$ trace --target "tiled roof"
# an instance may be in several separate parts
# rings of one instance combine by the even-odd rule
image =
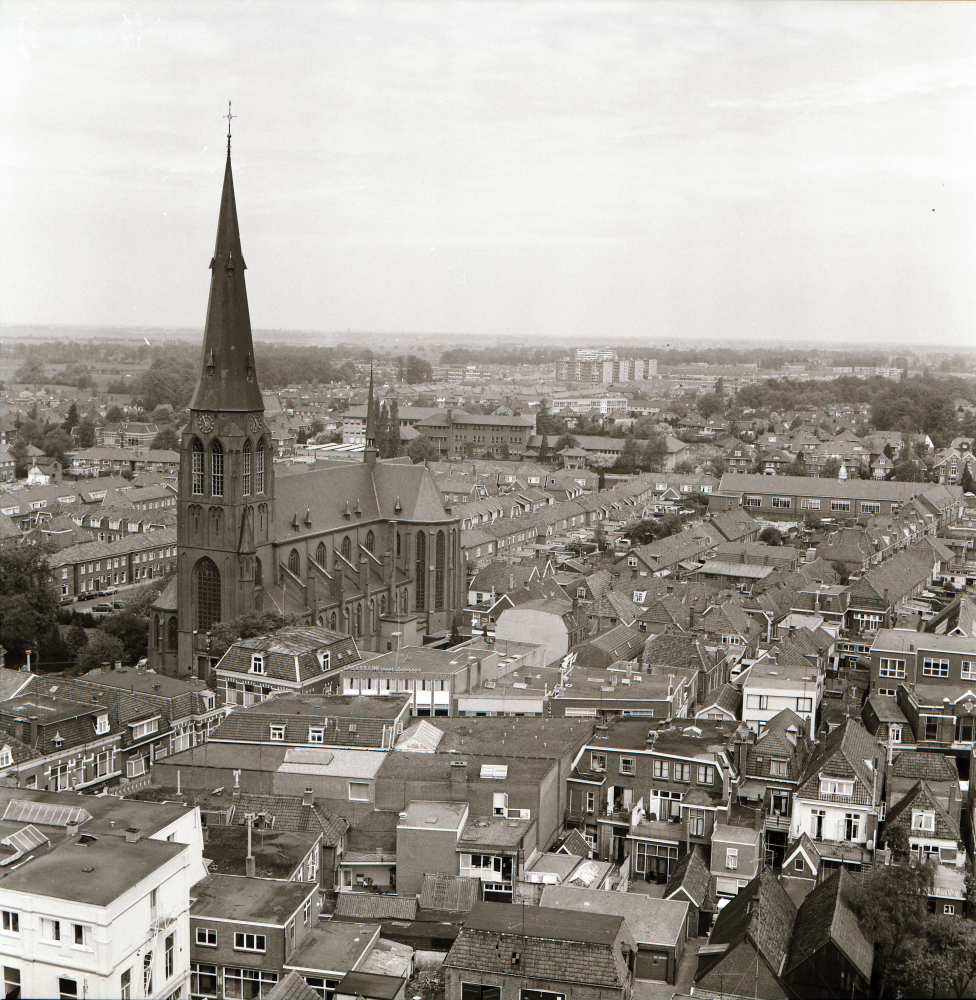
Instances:
[[[790,943],[796,908],[786,891],[776,878],[771,868],[765,868],[720,911],[709,937],[709,944],[729,944],[727,951],[715,956],[718,961],[748,935],[775,973],[780,974]],[[708,970],[700,966],[698,979]]]
[[[287,626],[267,635],[237,640],[226,652],[217,664],[217,669],[247,675],[259,681],[265,678],[287,681],[298,684],[314,679],[328,668],[319,663],[318,651],[329,652],[329,670],[360,661],[361,657],[352,637],[318,626]],[[263,674],[251,673],[254,653],[263,654]]]
[[[477,900],[479,887],[478,881],[466,877],[441,874],[426,874],[424,878],[419,898],[419,906],[424,909],[442,910],[458,912],[468,912]]]
[[[591,850],[590,846],[585,840],[577,829],[574,828],[568,833],[561,846],[561,850],[567,851],[569,854],[580,857],[588,857]]]
[[[671,871],[664,893],[664,899],[677,898],[682,899],[686,898],[696,906],[701,907],[708,893],[711,875],[700,845],[694,845],[691,850],[681,857]]]
[[[416,918],[418,903],[417,898],[390,894],[378,894],[357,892],[337,893],[334,914],[338,917],[347,917],[370,920],[412,920]]]
[[[275,817],[274,828],[292,831],[323,833],[325,846],[335,846],[350,826],[346,820],[315,803],[311,806],[304,805],[301,796],[274,795],[242,792],[234,797],[235,815],[242,816],[248,813],[269,813]]]
[[[705,698],[699,712],[704,712],[707,708],[716,707],[730,712],[734,718],[739,719],[742,702],[741,689],[729,683],[724,683],[711,691]]]
[[[868,570],[863,577],[852,585],[850,592],[850,604],[856,607],[859,596],[874,599],[883,598],[886,591],[891,605],[909,594],[915,587],[930,580],[938,558],[929,545],[916,544],[910,546],[891,558]]]
[[[707,668],[710,664],[710,658],[700,636],[690,633],[667,632],[656,636],[650,636],[647,640],[643,654],[641,658],[643,663],[653,665],[660,664],[682,669],[688,667],[696,669]]]
[[[575,983],[593,987],[623,989],[629,980],[629,975],[617,944],[623,929],[623,917],[589,913],[586,920],[580,920],[578,913],[547,907],[513,907],[508,903],[476,903],[444,962],[445,967],[523,978]],[[512,952],[518,952],[519,962],[513,966]]]
[[[913,809],[935,812],[935,828],[931,835],[937,839],[961,841],[960,825],[951,817],[928,785],[924,780],[918,780],[904,797],[889,810],[885,824],[886,828],[901,826],[911,827]]]
[[[831,941],[866,980],[870,981],[874,955],[874,946],[860,928],[858,920],[851,908],[849,899],[855,885],[855,877],[842,867],[807,895],[796,914],[789,951],[783,971],[787,974]]]
[[[885,767],[886,751],[857,721],[848,718],[828,735],[815,749],[802,775],[798,794],[816,799],[820,798],[819,781],[820,773],[830,777],[855,778],[854,795],[838,800],[854,804],[870,804],[871,794],[880,795]],[[876,782],[872,770],[864,761],[873,759],[878,761],[879,771]]]
[[[891,768],[892,777],[905,777],[921,779],[928,781],[946,781],[957,782],[959,778],[958,772],[950,759],[946,755],[915,750],[905,750],[894,756]]]
[[[291,971],[271,987],[270,991],[264,994],[265,1000],[320,1000],[319,994],[315,992],[298,972]]]

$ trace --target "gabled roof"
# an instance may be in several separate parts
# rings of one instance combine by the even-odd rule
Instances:
[[[926,834],[938,839],[960,841],[961,835],[959,824],[951,817],[927,783],[919,779],[902,799],[891,808],[886,819],[886,828],[897,826],[907,826],[911,828],[913,810],[934,812],[935,816],[934,831]]]
[[[419,906],[423,909],[441,910],[459,912],[469,912],[477,900],[479,887],[478,881],[467,877],[442,874],[426,874],[424,878],[419,898]]]
[[[921,779],[928,781],[941,781],[958,782],[959,776],[953,763],[946,755],[915,750],[906,750],[897,754],[893,759],[890,772],[893,777],[905,777]]]
[[[686,899],[696,906],[701,907],[708,894],[711,876],[701,846],[696,844],[692,849],[680,858],[672,869],[664,893],[664,899]]]
[[[697,714],[705,713],[709,708],[716,708],[726,711],[735,719],[739,719],[741,714],[742,700],[741,688],[730,683],[725,683],[713,689],[706,697]]]
[[[815,749],[803,772],[801,780],[803,784],[816,780],[821,772],[832,777],[854,777],[859,781],[863,791],[869,795],[873,787],[878,795],[883,785],[883,773],[885,765],[886,751],[857,721],[848,718],[828,735]],[[874,774],[865,761],[877,759],[879,766],[878,780],[874,782]]]
[[[784,870],[789,869],[789,864],[799,852],[805,855],[815,876],[819,871],[822,858],[820,853],[811,837],[805,831],[790,848],[784,860],[783,865]]]
[[[783,971],[788,973],[812,956],[829,942],[833,943],[866,980],[870,981],[874,955],[873,944],[860,929],[858,920],[851,908],[849,900],[855,884],[855,878],[842,866],[833,875],[817,886],[807,895],[796,914],[789,951]]]

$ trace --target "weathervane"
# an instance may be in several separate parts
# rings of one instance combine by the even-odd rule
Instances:
[[[232,115],[231,110],[231,101],[228,101],[228,114],[225,116],[228,121],[228,131],[227,135],[228,151],[228,155],[230,154],[231,138],[231,120],[237,116]]]

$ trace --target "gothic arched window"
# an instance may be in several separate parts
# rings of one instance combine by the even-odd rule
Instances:
[[[370,530],[366,534],[364,546],[367,551],[374,554],[375,540],[374,532]]]
[[[255,492],[261,494],[265,492],[265,454],[266,446],[265,441],[263,438],[257,443],[255,454]]]
[[[436,536],[435,553],[435,610],[443,610],[444,605],[445,575],[445,535],[443,531],[438,531]]]
[[[355,621],[356,635],[360,638],[363,634],[363,611],[362,604],[360,603],[356,605],[355,616]]]
[[[398,531],[396,534],[396,557],[399,558],[401,557],[401,536]]]
[[[320,542],[316,549],[316,554],[315,558],[320,567],[326,568],[326,562],[327,556],[325,542]]]
[[[416,555],[415,610],[424,610],[426,606],[426,537],[424,531],[418,531],[416,537]]]
[[[337,616],[335,611],[331,612],[329,628],[333,631],[336,631],[337,623]]]
[[[375,600],[369,600],[369,626],[371,634],[376,632],[376,607]]]
[[[341,555],[348,560],[351,559],[351,542],[348,536],[343,539],[341,546]]]
[[[383,616],[386,614],[386,595],[381,595],[379,609],[380,607],[380,615]]]
[[[255,558],[254,573],[254,583],[256,588],[263,587],[263,570],[261,561],[259,558]]]
[[[212,483],[211,494],[214,496],[223,496],[224,492],[224,452],[220,441],[216,439],[211,443],[211,473]]]
[[[204,495],[204,449],[202,444],[198,439],[194,439],[191,446],[191,466],[192,470],[191,479],[191,491],[193,495]]]
[[[162,634],[161,621],[159,616],[155,615],[153,620],[154,624],[153,633],[153,643],[155,648],[161,648],[162,640]]]
[[[297,549],[292,549],[288,558],[288,568],[290,572],[297,576],[300,576],[300,557]]]
[[[178,647],[178,624],[176,616],[170,616],[168,623],[168,627],[167,648],[175,651]]]
[[[196,569],[197,599],[197,628],[206,631],[221,620],[221,581],[219,569],[211,559],[205,557],[198,562]]]
[[[251,475],[252,449],[250,439],[244,445],[242,455],[242,495],[249,496],[251,492]]]

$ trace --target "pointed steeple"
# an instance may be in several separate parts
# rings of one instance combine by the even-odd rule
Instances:
[[[374,388],[372,362],[371,360],[369,389],[368,394],[364,457],[364,462],[373,466],[378,456],[376,440],[376,431],[374,415]]]
[[[241,250],[229,146],[229,142],[214,255],[210,265],[212,275],[199,380],[190,405],[192,410],[235,411],[263,411],[264,407],[257,379],[244,273],[246,267]]]

